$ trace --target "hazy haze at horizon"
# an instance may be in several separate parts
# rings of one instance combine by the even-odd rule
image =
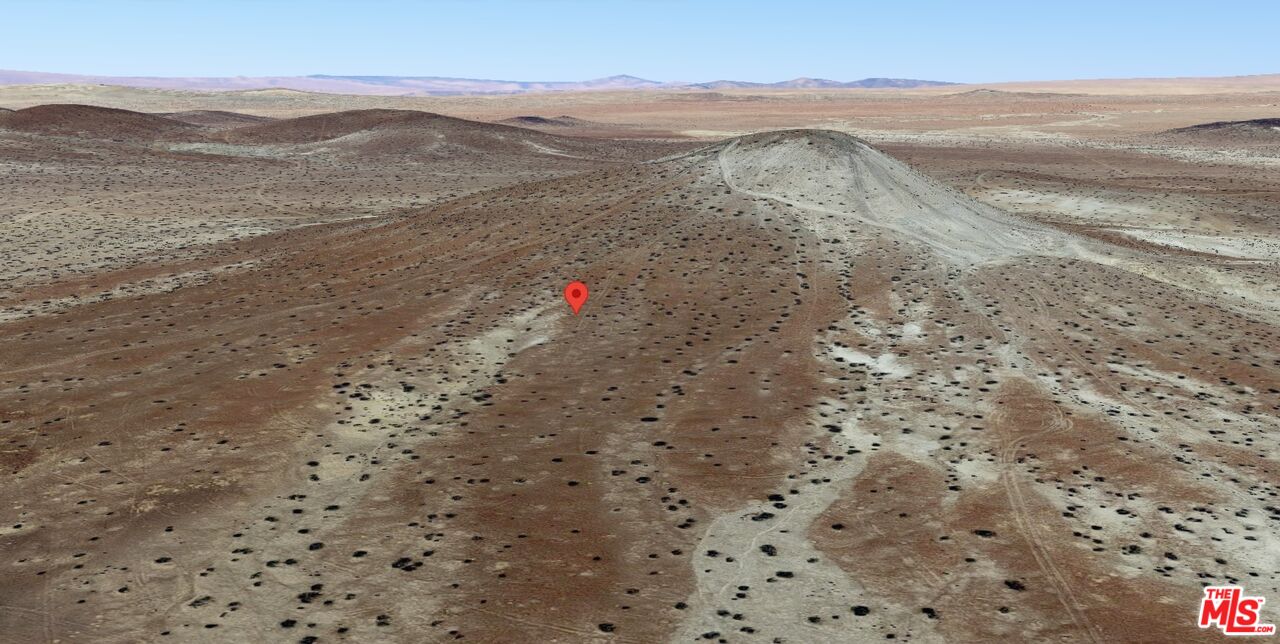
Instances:
[[[0,69],[122,76],[289,76],[310,74],[432,76],[531,81],[572,81],[626,74],[662,81],[708,81],[722,79],[769,82],[804,76],[849,80],[875,76],[967,82],[1084,78],[1243,75],[1280,72],[1270,31],[1280,20],[1280,4],[1235,2],[1108,3],[1104,2],[983,3],[978,9],[945,2],[871,3],[804,0],[785,3],[655,0],[595,3],[584,0],[507,0],[414,2],[386,0],[358,3],[229,0],[222,2],[15,0],[4,4],[11,31],[0,43]]]

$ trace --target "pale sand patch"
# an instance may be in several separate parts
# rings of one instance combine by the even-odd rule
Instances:
[[[777,508],[772,500],[754,501],[714,519],[691,556],[697,587],[686,601],[688,616],[670,641],[692,642],[710,632],[730,633],[744,626],[753,628],[755,641],[851,641],[874,636],[874,631],[860,631],[849,609],[865,600],[862,587],[816,549],[807,536],[809,527],[840,495],[844,483],[859,475],[866,461],[860,453],[840,460],[817,458],[814,466],[795,479],[779,483],[778,493],[784,496],[786,508]],[[852,416],[837,420],[829,417],[821,419],[822,424],[838,424],[844,432],[830,435],[830,454],[844,454],[854,447],[865,451],[876,437],[860,432]],[[776,515],[768,520],[754,520],[764,513]],[[735,620],[733,614],[741,614],[755,619]],[[771,547],[774,554],[767,554],[761,547]]]
[[[886,353],[875,356],[871,356],[846,347],[833,345],[830,350],[834,358],[842,359],[844,363],[867,366],[872,374],[883,374],[893,378],[902,378],[912,374],[913,370],[899,360],[898,356],[891,353]]]
[[[1172,247],[1228,257],[1244,259],[1280,260],[1280,244],[1275,241],[1256,237],[1236,237],[1228,235],[1210,235],[1152,228],[1115,228],[1116,231],[1141,240]]]

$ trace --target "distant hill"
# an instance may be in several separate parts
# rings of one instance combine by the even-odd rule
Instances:
[[[80,104],[47,104],[16,110],[0,109],[0,138],[11,140],[16,135],[27,141],[54,136],[53,145],[62,145],[62,137],[72,137],[135,150],[137,144],[195,144],[182,149],[215,150],[221,145],[273,147],[275,153],[298,152],[350,159],[465,160],[480,163],[505,163],[512,162],[541,164],[548,156],[585,162],[623,162],[660,157],[684,148],[661,142],[601,140],[558,135],[554,132],[499,123],[472,121],[419,110],[387,109],[359,109],[279,119],[215,110],[197,110],[163,113],[150,113]],[[601,125],[567,116],[543,119],[555,129]],[[518,123],[538,123],[541,117],[525,117],[534,121],[511,119]]]
[[[684,87],[702,89],[766,88],[789,89],[829,89],[852,88],[910,88],[954,85],[955,83],[940,81],[887,78],[870,78],[854,81],[844,82],[825,79],[803,77],[785,81],[770,83],[763,83],[723,80],[706,83],[695,83],[684,85]]]
[[[457,78],[429,76],[359,76],[327,75],[248,77],[121,77],[0,70],[0,85],[67,84],[96,84],[148,88],[206,91],[221,91],[279,89],[326,93],[399,96],[523,93],[529,92],[642,90],[759,88],[763,89],[898,88],[951,85],[947,82],[907,79],[871,78],[848,82],[809,78],[801,78],[774,83],[760,83],[726,80],[707,83],[661,82],[625,75],[618,75],[583,81],[565,81],[543,82]]]
[[[623,159],[634,150],[641,153],[663,147],[640,144],[619,148],[615,142],[566,137],[507,124],[476,122],[423,111],[388,109],[360,109],[277,120],[208,133],[209,140],[245,145],[319,146],[333,153],[365,158],[393,156],[447,158],[544,158],[549,155],[565,158],[594,159]]]
[[[199,131],[196,126],[159,115],[142,113],[120,109],[74,104],[48,104],[12,111],[0,112],[0,129],[31,133],[106,139],[160,139],[191,135]]]
[[[1055,100],[1067,97],[1085,97],[1087,94],[1056,92],[1010,91],[986,88],[980,88],[972,90],[945,94],[946,98],[955,100],[974,99],[1006,100],[1013,99],[1023,100],[1032,99],[1040,99]]]
[[[1196,143],[1204,143],[1208,144],[1229,142],[1233,144],[1241,144],[1280,145],[1280,118],[1264,118],[1242,121],[1222,121],[1199,124],[1165,131],[1159,134],[1165,137]]]
[[[1280,118],[1265,118],[1241,121],[1223,121],[1206,123],[1170,130],[1169,133],[1183,133],[1187,134],[1215,132],[1242,132],[1249,133],[1260,132],[1267,133],[1280,132]]]
[[[216,110],[189,110],[180,112],[160,113],[156,115],[187,124],[215,128],[230,128],[273,121],[273,118]]]
[[[580,127],[588,125],[593,125],[593,123],[570,116],[547,117],[522,115],[499,121],[499,123],[509,125],[529,127]]]
[[[398,93],[441,95],[479,93],[514,93],[548,91],[577,91],[654,89],[668,86],[663,83],[626,75],[619,75],[584,81],[558,82],[536,82],[435,77],[367,76],[347,76],[313,75],[305,78],[313,82],[358,83],[394,91]]]
[[[391,131],[421,128],[441,131],[452,128],[493,129],[492,125],[482,124],[428,112],[387,109],[366,109],[327,113],[274,121],[242,127],[227,131],[222,136],[227,142],[242,144],[294,144],[311,143],[330,140],[366,131]]]

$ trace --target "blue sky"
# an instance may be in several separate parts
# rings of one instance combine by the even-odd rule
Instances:
[[[264,0],[0,0],[5,30],[0,39],[0,69],[116,75],[200,76],[338,74],[447,76],[521,80],[579,80],[626,73],[656,80],[782,80],[800,76],[853,80],[873,75],[968,82],[1076,78],[1237,75],[1280,72],[1279,2],[1076,1],[1026,0],[1019,2],[879,2],[792,0],[778,2],[667,0],[368,0],[363,2]]]

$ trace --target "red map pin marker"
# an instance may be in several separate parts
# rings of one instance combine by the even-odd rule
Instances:
[[[572,309],[574,314],[577,315],[579,311],[588,298],[588,288],[582,281],[572,281],[565,287],[564,296],[566,300]]]

